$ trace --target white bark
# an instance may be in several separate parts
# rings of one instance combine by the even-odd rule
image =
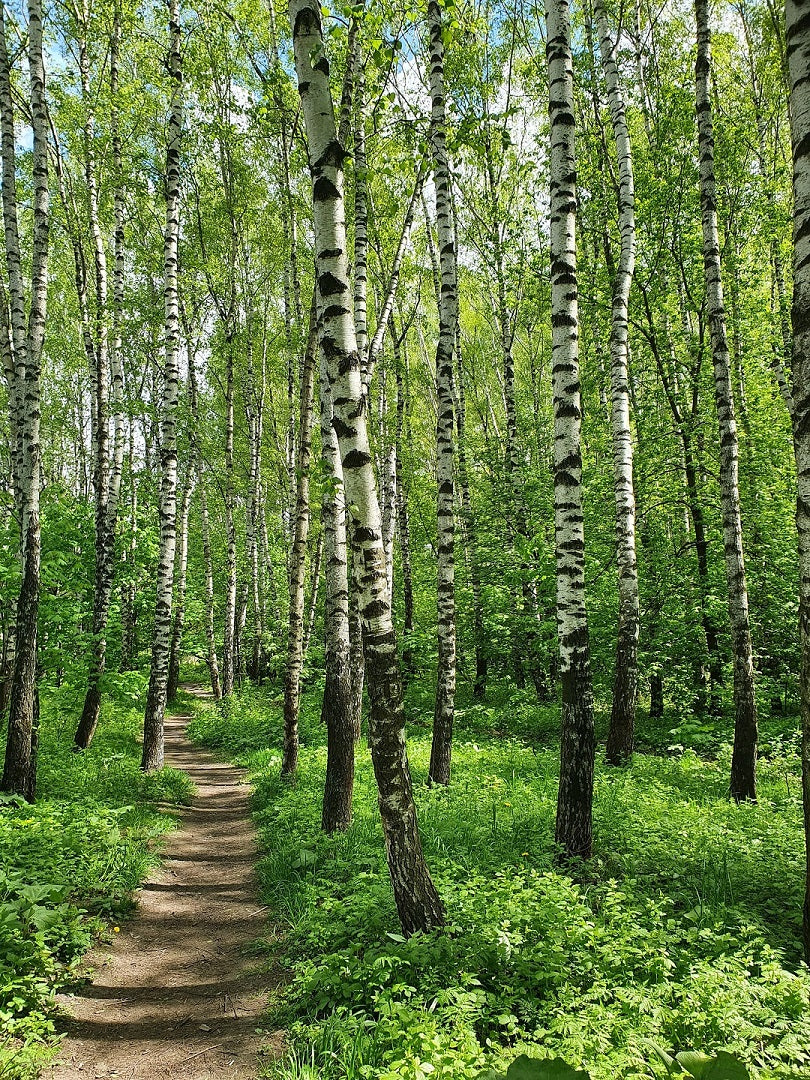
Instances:
[[[111,120],[114,170],[118,179],[114,195],[115,218],[112,346],[109,331],[107,254],[100,221],[97,164],[95,150],[95,106],[91,83],[88,35],[90,16],[89,4],[85,0],[80,17],[79,55],[83,105],[87,111],[84,129],[84,160],[95,283],[95,318],[91,326],[88,318],[86,288],[77,272],[77,282],[94,393],[93,401],[95,521],[95,569],[92,649],[86,697],[75,737],[77,747],[86,748],[92,740],[99,718],[101,701],[100,682],[106,667],[106,633],[114,576],[115,534],[123,457],[123,382],[120,317],[123,300],[124,254],[123,196],[121,190],[121,144],[116,97],[118,93],[118,67],[121,31],[120,10],[116,4],[110,51]],[[81,243],[77,235],[74,245],[76,251]],[[110,426],[111,414],[113,423],[112,448]]]
[[[179,0],[170,0],[169,13],[170,44],[167,64],[171,83],[171,100],[166,158],[166,218],[164,238],[164,368],[160,439],[161,483],[159,499],[160,541],[155,613],[149,687],[145,715],[142,769],[151,770],[162,766],[164,757],[163,727],[166,699],[170,645],[172,598],[176,539],[176,503],[177,469],[176,419],[179,387],[179,345],[180,331],[178,283],[179,210],[180,206],[180,153],[183,119],[181,37]]]
[[[598,0],[595,6],[602,64],[608,93],[616,152],[619,182],[618,207],[621,247],[613,282],[611,339],[611,416],[613,444],[619,610],[616,662],[611,723],[607,749],[608,760],[615,765],[625,762],[632,756],[638,679],[637,662],[639,630],[639,595],[635,532],[635,500],[633,482],[633,446],[630,419],[630,397],[628,381],[628,305],[635,265],[636,243],[634,181],[631,146],[615,53],[617,45],[612,42],[604,5]]]
[[[442,925],[445,913],[424,861],[418,830],[404,736],[404,721],[398,659],[386,579],[379,507],[370,452],[347,262],[342,163],[346,152],[338,141],[317,0],[291,0],[289,13],[312,178],[318,302],[322,320],[322,344],[333,402],[335,432],[338,438],[347,504],[354,520],[354,536],[363,558],[360,600],[368,687],[371,701],[369,741],[377,784],[389,869],[401,924],[406,934]]]
[[[458,316],[458,294],[456,254],[451,197],[451,182],[446,140],[444,53],[441,10],[436,0],[428,0],[428,24],[430,39],[431,144],[436,195],[436,218],[441,282],[439,300],[439,336],[436,350],[437,432],[437,581],[438,659],[437,685],[429,778],[434,782],[449,784],[456,681],[455,571],[454,562],[454,441],[453,362]]]
[[[307,546],[310,523],[309,490],[314,402],[314,377],[318,347],[318,328],[314,296],[310,316],[310,330],[301,371],[299,427],[297,451],[295,514],[293,524],[293,538],[289,561],[289,614],[284,691],[284,740],[282,766],[282,775],[293,774],[297,768],[299,747],[298,722],[300,703],[300,682],[304,659],[305,615],[305,581]]]
[[[788,64],[790,77],[790,112],[793,162],[794,230],[792,333],[792,363],[795,397],[794,428],[794,445],[797,474],[797,513],[801,652],[800,687],[802,731],[801,753],[806,865],[803,929],[805,959],[810,963],[810,76],[810,19],[805,5],[799,0],[786,0],[785,8]]]
[[[29,302],[23,279],[16,195],[16,160],[10,65],[7,51],[4,15],[0,11],[0,142],[2,157],[2,193],[6,267],[9,287],[11,343],[13,353],[16,407],[20,430],[11,435],[17,442],[19,471],[20,547],[22,578],[16,609],[14,663],[2,788],[33,800],[35,791],[38,708],[36,673],[41,547],[39,512],[40,476],[40,376],[46,312],[50,220],[47,134],[48,126],[43,55],[43,15],[41,0],[28,0],[28,57],[32,132],[33,228]]]
[[[722,280],[714,166],[714,138],[711,105],[711,38],[708,20],[708,0],[695,0],[698,46],[695,72],[700,171],[700,192],[703,241],[703,256],[713,361],[715,397],[720,441],[720,481],[727,587],[734,667],[735,730],[731,772],[731,793],[738,800],[756,798],[757,721],[754,672],[744,560],[739,494],[738,442]]]
[[[581,402],[578,345],[578,299],[576,245],[576,184],[574,100],[569,6],[567,0],[546,0],[550,132],[552,380],[554,404],[554,484],[557,615],[562,686],[562,727],[560,783],[557,810],[556,839],[568,856],[589,857],[591,852],[594,751],[593,709],[587,620],[585,602],[583,513],[582,509]]]

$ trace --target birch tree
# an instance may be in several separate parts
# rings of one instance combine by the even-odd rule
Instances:
[[[79,53],[82,99],[87,112],[83,135],[84,164],[95,283],[96,334],[84,333],[94,388],[93,420],[95,452],[94,483],[96,504],[95,525],[95,566],[92,649],[87,692],[74,740],[76,748],[84,749],[90,744],[98,724],[101,701],[100,682],[106,668],[107,628],[114,577],[115,536],[123,461],[123,369],[121,333],[124,281],[124,205],[121,187],[122,157],[118,102],[121,25],[120,3],[115,5],[110,46],[111,135],[113,167],[118,178],[114,193],[113,280],[112,326],[108,327],[108,275],[106,245],[103,239],[99,207],[98,165],[96,160],[94,93],[91,86],[88,41],[90,10],[86,0],[79,14]],[[112,447],[110,437],[110,419],[112,423]]]
[[[313,295],[310,319],[310,329],[301,371],[300,404],[296,460],[296,492],[292,550],[290,556],[289,597],[290,595],[287,653],[284,689],[284,744],[281,774],[286,775],[294,773],[297,767],[299,746],[298,721],[300,706],[300,682],[304,659],[306,554],[310,522],[309,491],[309,478],[312,444],[314,382],[318,341],[318,324],[315,299]]]
[[[731,774],[731,793],[737,801],[756,798],[757,718],[753,659],[743,547],[739,489],[739,454],[721,269],[714,159],[714,137],[711,97],[711,37],[708,18],[708,0],[696,0],[697,54],[695,69],[697,118],[700,165],[700,195],[703,241],[703,258],[713,361],[715,398],[720,437],[720,482],[729,613],[731,626],[734,679],[735,722]]]
[[[436,199],[436,214],[441,282],[439,309],[439,333],[436,352],[437,427],[437,569],[438,671],[429,777],[432,782],[448,785],[450,779],[451,755],[456,683],[456,636],[454,538],[454,444],[453,363],[458,317],[458,298],[456,252],[453,222],[450,169],[447,150],[444,63],[441,10],[436,0],[429,0],[428,11],[431,111],[430,138]]]
[[[29,302],[24,281],[18,216],[16,143],[11,68],[8,52],[4,11],[0,10],[0,154],[2,158],[2,193],[6,270],[8,275],[9,325],[8,351],[13,359],[13,387],[10,393],[16,430],[12,432],[19,474],[16,480],[20,518],[20,560],[22,575],[15,615],[14,657],[2,789],[33,800],[35,794],[39,707],[37,687],[37,622],[39,609],[41,560],[40,499],[41,448],[40,443],[40,378],[46,314],[50,215],[49,211],[48,128],[43,51],[43,13],[40,0],[28,0],[28,57],[32,147],[33,191],[33,227]]]
[[[405,741],[400,672],[387,582],[380,513],[369,445],[347,263],[342,163],[346,154],[337,136],[329,79],[329,63],[324,51],[319,8],[315,0],[292,0],[289,7],[296,69],[311,166],[316,258],[317,291],[323,322],[321,344],[326,360],[347,503],[354,522],[355,540],[361,552],[363,572],[359,582],[364,653],[370,702],[369,743],[377,782],[388,864],[401,925],[405,934],[432,928],[444,923],[444,910],[422,854]]]
[[[322,505],[323,558],[325,566],[324,636],[325,640],[325,678],[321,717],[327,729],[327,766],[322,808],[322,829],[328,833],[345,829],[350,824],[355,760],[354,752],[355,734],[350,666],[349,591],[345,496],[339,449],[333,422],[334,417],[331,392],[325,356],[320,357],[320,412],[322,459],[326,476]]]
[[[802,786],[806,861],[805,891],[803,909],[803,934],[805,958],[810,963],[810,77],[810,15],[804,0],[786,0],[785,10],[787,50],[790,80],[790,115],[793,167],[794,223],[793,228],[794,250],[793,260],[794,286],[791,318],[792,326],[792,365],[795,405],[793,430],[797,480],[796,520],[798,533],[799,572],[799,621],[801,648],[800,674]]]
[[[164,759],[163,731],[170,649],[172,600],[176,543],[177,442],[176,433],[176,418],[179,388],[179,353],[180,323],[178,285],[178,264],[180,189],[180,155],[183,119],[181,34],[179,0],[169,0],[169,49],[167,64],[171,87],[171,98],[166,156],[166,210],[164,240],[164,381],[160,433],[161,481],[159,499],[160,540],[154,625],[149,684],[145,713],[142,767],[146,771],[161,767]]]
[[[613,445],[619,604],[618,634],[611,720],[607,746],[607,760],[613,764],[622,764],[630,759],[633,749],[638,676],[639,594],[635,539],[635,500],[633,484],[633,451],[628,380],[628,306],[636,254],[635,200],[631,146],[615,54],[617,45],[612,42],[605,9],[600,1],[595,6],[602,64],[608,92],[619,176],[618,207],[621,247],[613,283],[611,341],[611,413]]]
[[[561,766],[555,837],[566,856],[587,858],[591,855],[593,779],[595,749],[588,630],[585,601],[583,512],[582,508],[581,393],[579,374],[576,227],[577,209],[574,106],[570,16],[568,0],[546,0],[546,13],[550,132],[551,276],[552,372],[554,412],[554,487],[557,617],[562,688]]]

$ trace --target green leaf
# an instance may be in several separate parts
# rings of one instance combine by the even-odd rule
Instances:
[[[702,1080],[750,1080],[750,1075],[745,1065],[735,1056],[725,1051],[719,1051],[705,1073]]]
[[[399,943],[404,943],[407,939],[403,935],[391,932],[387,932],[386,936],[393,941]]]
[[[54,928],[64,921],[65,915],[64,910],[55,910],[37,905],[32,907],[28,915],[29,920],[34,927],[39,931],[46,931]]]
[[[586,1072],[575,1069],[560,1058],[550,1059],[542,1059],[530,1058],[525,1055],[520,1055],[509,1067],[506,1074],[506,1080],[590,1080],[590,1075]]]
[[[707,1073],[707,1067],[712,1064],[714,1059],[707,1055],[696,1051],[682,1051],[675,1056],[681,1067],[698,1080],[705,1080]]]
[[[673,1073],[673,1068],[675,1064],[675,1060],[663,1049],[651,1040],[644,1040],[645,1044],[653,1051],[664,1064],[669,1074]]]
[[[291,866],[296,869],[306,868],[314,865],[317,861],[317,856],[315,852],[305,847],[301,847],[297,858],[292,861]]]

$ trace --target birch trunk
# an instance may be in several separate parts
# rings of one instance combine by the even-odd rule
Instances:
[[[347,505],[352,508],[355,539],[363,557],[360,602],[366,670],[371,706],[369,741],[377,785],[389,870],[401,926],[406,934],[438,927],[444,923],[444,910],[425,863],[420,840],[405,742],[401,682],[392,615],[387,589],[379,507],[370,452],[347,265],[342,165],[346,153],[337,138],[329,81],[329,63],[324,53],[319,8],[316,0],[291,0],[289,11],[296,66],[312,174],[317,286],[323,321],[322,343],[334,409],[333,425],[338,439]]]
[[[189,469],[183,489],[180,508],[179,541],[176,575],[177,580],[175,606],[173,615],[169,659],[169,672],[167,686],[167,700],[173,700],[179,689],[180,651],[185,619],[185,606],[188,560],[188,537],[190,510],[195,483],[193,472]]]
[[[367,374],[368,351],[367,276],[368,246],[368,210],[367,167],[365,143],[365,82],[363,65],[361,61],[356,67],[355,78],[355,105],[356,115],[353,135],[354,141],[354,265],[353,269],[354,285],[353,291],[354,313],[358,352],[365,381]]]
[[[386,574],[390,598],[393,594],[393,544],[396,527],[396,474],[395,449],[389,433],[387,422],[388,402],[388,368],[381,363],[378,379],[378,399],[379,441],[380,451],[377,461],[377,474],[380,497],[383,546],[386,563]],[[369,355],[371,364],[371,350]]]
[[[792,315],[792,365],[795,400],[794,445],[797,474],[797,528],[798,532],[801,654],[800,687],[802,730],[801,754],[806,863],[805,895],[803,909],[803,931],[805,958],[810,963],[810,79],[810,23],[805,5],[799,0],[787,0],[785,8],[787,35],[787,50],[790,78],[790,114],[793,162],[794,222],[794,285]]]
[[[13,515],[18,523],[22,518],[23,496],[22,479],[23,471],[22,456],[22,443],[23,421],[17,391],[16,368],[11,333],[8,295],[0,280],[0,348],[2,352],[4,376],[7,384],[11,482]],[[3,624],[3,645],[0,663],[0,720],[4,717],[9,703],[14,667],[14,641],[16,634],[16,598],[8,597],[7,612],[0,607]]]
[[[298,720],[300,705],[300,681],[303,664],[304,616],[307,542],[310,523],[309,492],[309,475],[312,445],[314,378],[316,355],[318,347],[318,327],[315,299],[313,295],[308,340],[302,365],[298,438],[297,445],[296,492],[293,541],[290,556],[289,620],[284,691],[284,733],[282,775],[292,775],[297,768],[299,747]]]
[[[48,126],[43,55],[43,16],[41,0],[28,0],[28,56],[31,108],[33,188],[33,239],[30,306],[26,298],[21,259],[17,209],[15,136],[10,64],[7,52],[4,15],[0,11],[0,142],[2,157],[2,193],[6,263],[9,284],[10,318],[18,410],[21,427],[19,438],[22,579],[16,607],[14,658],[2,789],[33,801],[36,785],[36,756],[39,709],[36,679],[37,657],[37,625],[40,589],[41,542],[39,511],[40,469],[40,375],[47,303],[47,275],[49,244]]]
[[[475,653],[476,668],[473,695],[477,701],[485,698],[488,672],[488,663],[484,632],[483,607],[478,538],[475,517],[473,510],[466,458],[466,389],[459,333],[457,337],[456,358],[456,421],[458,444],[458,473],[465,540],[469,556],[469,574],[473,597]]]
[[[362,724],[362,712],[365,681],[365,663],[361,606],[362,588],[360,582],[362,571],[362,552],[355,539],[353,519],[348,519],[347,524],[348,552],[350,560],[349,575],[349,623],[351,656],[352,704],[353,728],[356,741],[360,739]]]
[[[695,0],[698,46],[695,72],[700,171],[700,191],[703,240],[703,256],[713,359],[715,396],[720,438],[720,481],[724,543],[734,674],[735,726],[731,773],[731,794],[737,800],[756,800],[757,721],[754,672],[743,549],[739,494],[738,443],[721,271],[714,164],[714,140],[710,90],[711,62],[711,38],[708,20],[708,0]]]
[[[355,760],[354,752],[355,734],[350,666],[349,597],[345,497],[338,443],[333,424],[333,407],[325,356],[320,357],[320,410],[322,461],[327,479],[322,504],[322,534],[324,538],[325,590],[324,626],[325,635],[325,680],[321,718],[327,729],[327,766],[322,808],[322,829],[328,833],[345,830],[351,822],[351,816]]]
[[[310,590],[303,635],[302,650],[302,659],[306,660],[316,617],[321,575],[323,548],[323,531],[321,530],[318,535],[316,542],[315,551],[311,564],[310,577]]]
[[[458,442],[458,481],[461,492],[461,499],[464,539],[470,558],[470,577],[473,594],[476,679],[473,690],[475,698],[482,699],[485,693],[488,665],[483,638],[483,608],[477,542],[477,535],[469,486],[464,439],[466,416],[466,406],[463,364],[461,353],[460,326],[457,319],[455,339],[455,360],[456,382],[452,387]],[[441,310],[441,278],[439,261],[426,204],[423,202],[426,218],[426,239],[431,266],[438,314]],[[456,219],[453,211],[454,237],[457,247]]]
[[[222,700],[222,694],[214,621],[214,607],[215,601],[213,571],[213,562],[210,537],[210,520],[204,471],[198,458],[197,465],[202,537],[205,572],[205,590],[206,604],[205,627],[207,650],[207,663],[214,701]]]
[[[248,671],[251,678],[260,683],[264,675],[265,663],[265,632],[266,614],[264,582],[259,553],[260,531],[260,520],[264,514],[261,483],[262,463],[263,419],[265,391],[265,360],[263,355],[259,390],[255,387],[252,351],[248,356],[244,397],[244,403],[249,445],[250,462],[246,524],[246,544],[250,575],[250,587],[253,612],[253,637],[250,663]]]
[[[223,636],[222,695],[226,698],[233,693],[236,667],[236,650],[237,586],[236,535],[234,513],[235,496],[234,485],[234,350],[233,304],[231,304],[226,330],[226,375],[225,398],[226,415],[225,436],[225,483],[224,500],[226,535],[226,581]]]
[[[595,745],[588,631],[585,603],[583,509],[582,502],[581,411],[578,346],[578,300],[576,247],[576,185],[574,100],[569,7],[567,0],[546,0],[547,52],[549,85],[550,145],[552,376],[554,407],[554,482],[557,614],[562,688],[561,764],[555,837],[566,857],[590,857],[592,844],[592,809]]]
[[[396,516],[399,536],[404,606],[402,664],[404,675],[413,674],[413,653],[411,643],[414,626],[414,610],[408,496],[404,478],[403,457],[403,435],[407,405],[402,353],[402,340],[397,336],[392,317],[391,322],[391,336],[393,344],[397,398],[396,402],[395,451],[395,474]]]
[[[263,483],[261,489],[260,508],[258,526],[259,530],[261,561],[270,607],[270,612],[276,622],[280,622],[280,609],[276,581],[275,569],[270,553],[270,545],[267,525],[266,506],[266,496]]]
[[[201,531],[205,572],[205,629],[207,649],[207,663],[214,701],[220,701],[222,696],[214,621],[214,596],[213,563],[210,536],[210,521],[205,478],[202,457],[196,435],[192,435],[192,446],[197,485],[199,492]],[[199,428],[199,406],[195,351],[193,346],[189,323],[184,315],[183,319],[186,341],[189,377],[189,395],[194,433]]]
[[[138,488],[134,468],[134,424],[130,421],[128,446],[129,478],[130,487],[129,500],[128,541],[126,549],[126,561],[129,568],[129,578],[121,589],[122,628],[121,671],[131,670],[137,647],[136,618],[137,614],[135,603],[137,594],[136,583],[136,564],[138,505]]]
[[[124,243],[124,205],[120,183],[116,185],[114,196],[115,217],[112,345],[110,346],[107,321],[108,274],[106,252],[100,225],[97,168],[94,147],[94,124],[86,34],[90,10],[85,2],[80,45],[80,65],[83,101],[89,110],[84,133],[85,174],[93,249],[96,289],[96,333],[92,352],[94,365],[96,454],[94,483],[96,503],[95,528],[95,566],[93,620],[93,640],[87,692],[74,740],[76,748],[85,749],[92,740],[99,720],[101,700],[100,683],[106,667],[106,634],[114,577],[115,536],[123,454],[123,376],[121,354],[121,309],[123,301]],[[116,176],[121,177],[121,143],[116,99],[119,79],[118,68],[121,29],[120,6],[116,3],[110,47],[110,78],[113,163]],[[112,417],[113,441],[111,451],[109,425]]]
[[[177,466],[176,421],[179,378],[179,336],[178,266],[180,174],[180,151],[183,119],[181,35],[179,0],[169,0],[169,20],[170,40],[168,66],[171,83],[171,103],[166,158],[166,222],[164,239],[165,309],[164,342],[164,380],[160,437],[161,482],[159,501],[160,525],[160,543],[152,653],[144,726],[144,739],[141,767],[146,771],[161,767],[164,759],[163,730],[168,674],[176,535],[176,502]]]
[[[511,527],[513,531],[511,541],[519,562],[522,605],[514,604],[521,623],[516,629],[516,667],[522,672],[525,661],[540,701],[548,699],[548,687],[538,654],[537,627],[539,617],[536,585],[528,556],[529,536],[517,425],[513,339],[507,300],[501,228],[501,216],[498,183],[492,153],[490,130],[486,130],[484,148],[489,208],[491,220],[490,235],[492,245],[497,294],[496,310],[503,368],[503,391],[506,420],[506,468],[509,485]]]
[[[438,660],[437,683],[429,777],[431,782],[447,785],[450,780],[452,739],[456,682],[456,646],[454,560],[454,445],[453,362],[458,312],[456,252],[451,199],[450,172],[446,143],[444,60],[441,11],[436,0],[428,0],[428,26],[430,38],[430,91],[432,104],[430,134],[436,195],[436,217],[441,278],[438,340],[436,349],[437,431],[437,582]]]
[[[368,364],[367,287],[368,210],[367,203],[367,168],[365,148],[365,83],[358,39],[354,38],[349,58],[351,70],[347,64],[346,80],[354,74],[354,105],[356,114],[353,129],[354,169],[354,215],[353,306],[355,331],[362,378],[365,386],[369,377]],[[361,550],[356,540],[352,522],[347,522],[347,529],[351,556],[350,573],[350,625],[353,720],[356,737],[360,737],[365,669],[361,612],[360,614],[362,561]]]
[[[628,305],[635,265],[636,239],[634,183],[631,147],[615,52],[604,7],[599,1],[595,6],[601,58],[608,94],[615,144],[619,183],[618,203],[620,251],[613,282],[611,338],[611,416],[613,445],[619,609],[616,660],[611,718],[607,746],[607,761],[617,765],[629,762],[633,754],[635,716],[638,688],[639,594],[636,551],[635,502],[633,483],[633,446],[630,422],[630,400],[628,380]]]

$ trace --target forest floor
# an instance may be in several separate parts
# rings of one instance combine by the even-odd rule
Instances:
[[[189,726],[189,738],[249,769],[254,791],[252,807],[262,849],[257,871],[262,898],[272,910],[276,934],[264,942],[265,954],[287,975],[274,990],[265,1026],[287,1030],[286,1051],[265,1070],[268,1080],[480,1080],[485,1068],[500,1076],[521,1052],[537,1058],[559,1057],[595,1080],[665,1080],[664,1053],[729,1051],[750,1067],[720,1074],[757,1080],[810,1080],[810,973],[801,960],[800,918],[804,856],[796,717],[762,717],[758,804],[737,805],[727,796],[731,749],[719,735],[709,747],[703,729],[673,729],[673,715],[658,724],[638,710],[639,752],[627,768],[612,769],[597,755],[593,855],[588,864],[560,871],[553,839],[559,768],[558,706],[539,706],[532,691],[492,681],[485,704],[459,694],[450,787],[427,784],[435,687],[428,677],[410,682],[405,702],[410,766],[425,856],[448,913],[446,931],[404,939],[399,929],[384,852],[375,779],[365,739],[358,743],[352,826],[330,837],[321,831],[321,806],[327,756],[321,713],[322,678],[305,681],[300,720],[301,754],[295,782],[280,777],[283,699],[278,686],[243,687],[225,709],[201,708]],[[602,738],[607,709],[597,713]]]
[[[171,1077],[183,1080],[238,1080],[256,1076],[258,1051],[271,1056],[281,1050],[281,1033],[268,1037],[261,1024],[267,998],[267,968],[250,956],[250,944],[260,935],[266,910],[259,900],[254,871],[257,853],[244,770],[220,762],[185,739],[188,716],[173,716],[166,719],[166,764],[182,770],[195,782],[196,795],[165,843],[163,866],[141,886],[136,914],[112,940],[88,955],[94,981],[59,997],[66,1035],[60,1054],[46,1074],[53,1080],[71,1080],[117,1076],[123,1080]]]

